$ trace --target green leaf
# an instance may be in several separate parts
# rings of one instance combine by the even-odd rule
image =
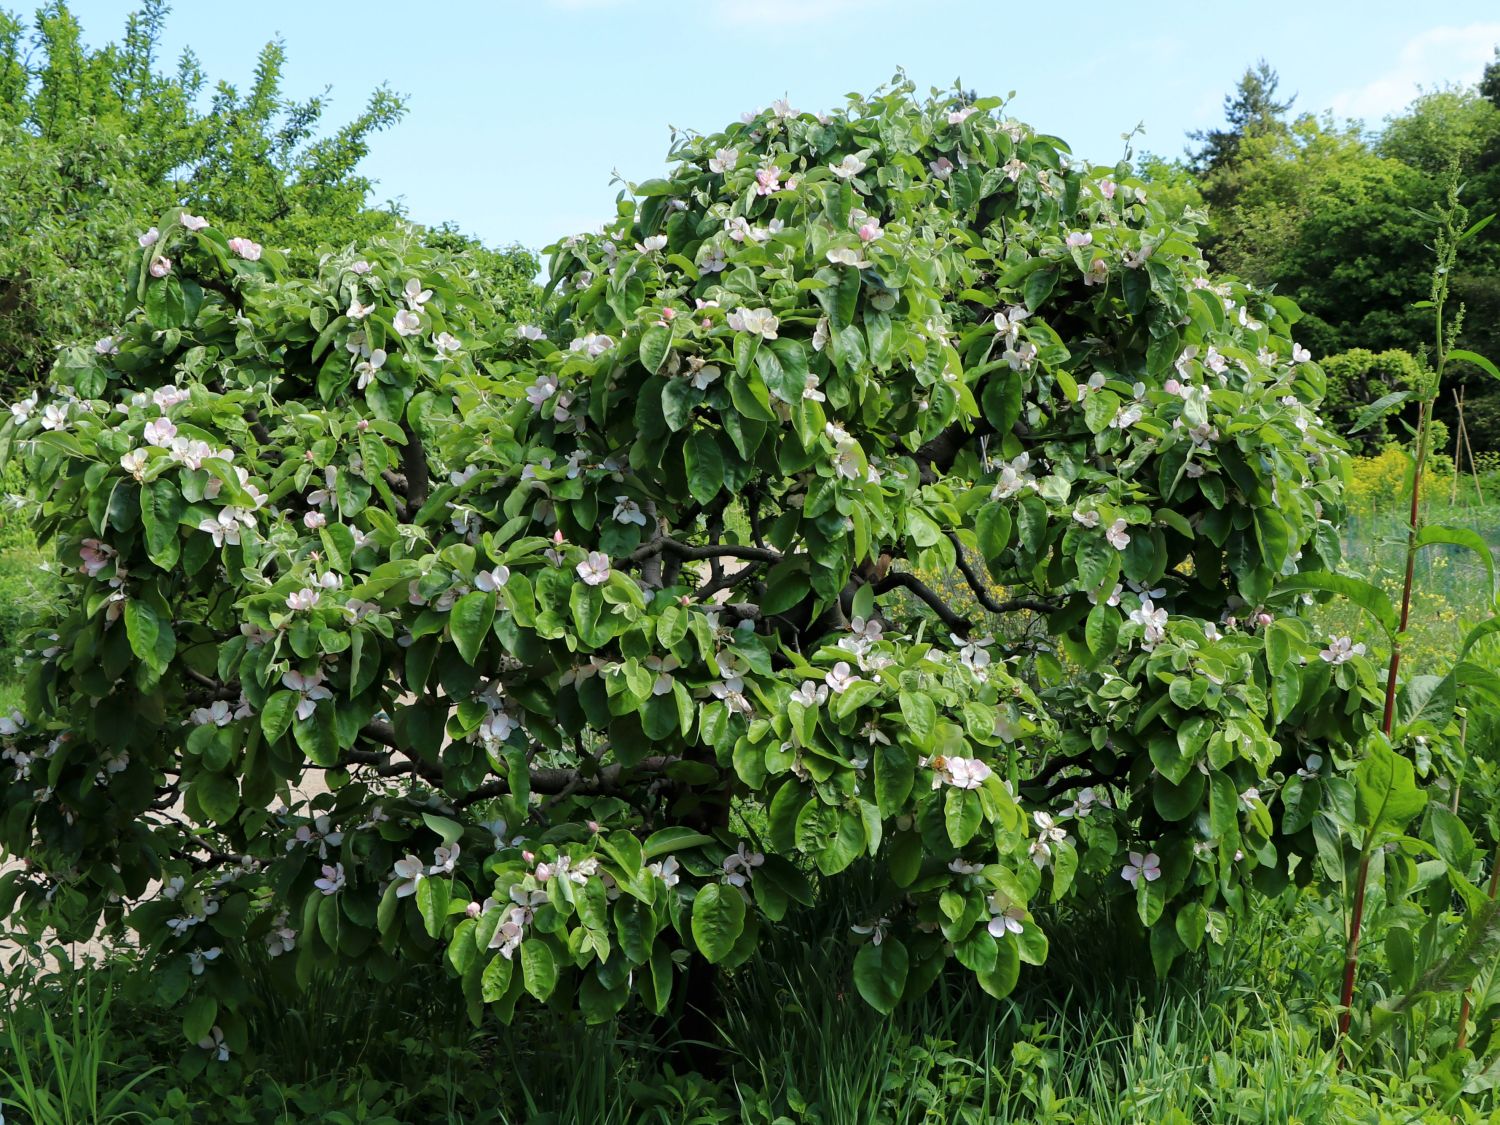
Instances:
[[[1356,768],[1355,774],[1357,815],[1359,824],[1368,830],[1366,848],[1382,838],[1400,834],[1411,819],[1421,812],[1427,801],[1426,794],[1416,786],[1413,763],[1391,750],[1382,740],[1371,744]]]
[[[188,505],[173,479],[163,477],[143,486],[140,496],[142,521],[148,554],[153,563],[165,570],[171,570],[177,563],[180,553],[179,522]]]
[[[352,531],[345,524],[329,524],[319,529],[319,537],[328,555],[329,563],[337,570],[347,574],[352,572],[353,568],[352,560],[355,549],[355,541]]]
[[[535,936],[529,934],[527,940],[522,941],[520,950],[525,990],[539,1001],[546,1002],[558,983],[559,970],[551,948],[546,942]]]
[[[485,1003],[496,1003],[503,998],[510,986],[514,967],[511,959],[497,952],[485,968],[481,977],[481,995]]]
[[[883,1015],[888,1015],[894,1010],[904,991],[909,969],[909,957],[905,946],[897,939],[887,938],[877,945],[873,942],[863,945],[856,956],[854,964],[854,980],[861,997],[872,1007]]]
[[[150,599],[130,598],[124,604],[124,616],[127,635],[132,651],[159,677],[171,662],[176,650],[176,640],[168,622],[164,620],[156,606]]]
[[[698,949],[711,964],[725,959],[733,949],[744,928],[746,911],[745,903],[737,888],[717,883],[710,883],[699,890],[693,904],[691,930]]]
[[[1437,525],[1427,525],[1420,530],[1415,543],[1417,549],[1436,544],[1459,546],[1466,548],[1476,553],[1485,566],[1488,579],[1487,597],[1493,601],[1495,595],[1495,568],[1493,552],[1488,542],[1474,530]]]
[[[937,720],[936,707],[929,695],[903,691],[899,694],[899,703],[901,712],[911,733],[920,741],[924,743],[931,738],[936,728]]]
[[[278,690],[268,698],[261,712],[260,719],[261,728],[268,741],[275,741],[284,735],[293,721],[298,700],[298,694],[288,690]]]
[[[437,877],[425,877],[418,882],[415,897],[428,937],[437,938],[442,934],[450,896],[450,885],[447,879]]]
[[[639,348],[640,361],[647,371],[655,375],[660,371],[670,351],[672,336],[671,330],[667,325],[657,324],[648,328],[642,336]]]
[[[232,820],[240,805],[240,795],[238,782],[234,776],[221,773],[201,773],[193,781],[193,792],[199,806],[206,815],[217,824],[224,825]]]
[[[976,973],[976,978],[985,992],[997,999],[1002,999],[1013,990],[1019,978],[1020,957],[1017,943],[1008,941],[999,941],[997,945],[995,964],[989,970]]]
[[[982,822],[982,805],[979,793],[975,790],[949,787],[946,794],[944,810],[946,831],[950,840],[955,847],[962,847],[974,837]]]
[[[452,607],[449,620],[451,634],[459,653],[466,663],[473,665],[477,659],[493,622],[496,605],[495,593],[475,590],[461,597]]]
[[[717,442],[710,433],[699,429],[690,435],[684,447],[684,460],[690,494],[701,504],[709,504],[718,494],[724,486],[724,460]]]
[[[1472,351],[1464,349],[1455,349],[1448,352],[1446,356],[1448,361],[1468,362],[1478,367],[1496,380],[1500,380],[1500,369],[1492,362],[1486,358]]]
[[[1395,635],[1399,621],[1395,608],[1384,592],[1367,581],[1328,572],[1302,572],[1285,579],[1276,589],[1277,593],[1312,591],[1329,592],[1343,596],[1372,615],[1389,635]]]
[[[214,997],[205,993],[197,996],[186,1006],[183,1018],[183,1031],[186,1038],[194,1044],[210,1035],[218,1015],[218,1003]]]
[[[691,829],[683,827],[672,827],[657,831],[646,839],[642,852],[643,861],[649,862],[671,853],[714,843],[714,838]]]
[[[1415,397],[1413,391],[1400,391],[1387,394],[1366,406],[1360,413],[1348,431],[1351,434],[1359,432],[1403,403]]]

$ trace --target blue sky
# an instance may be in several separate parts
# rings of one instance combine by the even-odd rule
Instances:
[[[870,91],[903,67],[922,89],[961,82],[985,95],[1016,91],[1013,113],[1092,159],[1113,160],[1122,152],[1121,134],[1142,122],[1147,132],[1138,146],[1173,155],[1181,150],[1184,131],[1218,123],[1222,98],[1246,66],[1264,55],[1303,109],[1328,109],[1376,123],[1408,102],[1420,86],[1475,81],[1500,38],[1500,10],[1493,0],[1410,2],[1309,0],[1284,16],[1275,5],[1228,2],[1006,2],[999,0],[490,0],[332,2],[328,0],[179,0],[166,29],[168,53],[191,45],[212,78],[248,84],[258,47],[276,35],[287,43],[287,92],[302,97],[333,87],[332,120],[353,116],[371,88],[383,82],[410,98],[405,122],[377,138],[366,168],[378,181],[379,199],[400,198],[417,221],[451,220],[490,243],[541,246],[561,235],[595,226],[613,211],[613,172],[635,182],[662,172],[670,124],[709,131],[783,95],[798,109],[828,109],[851,91]],[[118,38],[131,0],[70,0],[91,44]]]

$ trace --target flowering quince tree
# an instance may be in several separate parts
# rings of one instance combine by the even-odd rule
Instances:
[[[1168,222],[1127,166],[1093,167],[1003,114],[999,100],[918,99],[903,85],[823,117],[779,105],[717,134],[680,140],[671,176],[632,186],[603,231],[557,244],[541,323],[515,324],[476,296],[463,269],[400,241],[325,257],[316,276],[289,276],[279,253],[174,212],[136,256],[128,279],[139,304],[104,347],[63,354],[49,395],[11,412],[0,438],[30,469],[38,528],[71,569],[69,612],[38,639],[25,710],[0,730],[0,842],[28,863],[1,883],[0,910],[37,911],[74,933],[129,927],[158,964],[161,999],[186,1004],[186,1038],[219,1059],[245,1047],[243,957],[272,955],[295,977],[342,959],[381,971],[441,957],[462,980],[472,1018],[547,1001],[604,1021],[632,1000],[663,1013],[703,962],[731,968],[753,955],[758,935],[862,858],[882,875],[852,954],[858,991],[882,1012],[923,989],[953,957],[998,997],[1048,952],[1041,907],[1071,899],[1118,899],[1163,972],[1184,950],[1217,949],[1250,894],[1306,879],[1378,695],[1364,654],[1308,628],[1279,582],[1336,566],[1344,455],[1317,418],[1321,370],[1295,350],[1291,302],[1206,273],[1187,221]],[[967,612],[917,573],[950,572],[973,588]]]

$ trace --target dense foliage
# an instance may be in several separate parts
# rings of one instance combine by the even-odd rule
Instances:
[[[381,87],[351,121],[328,131],[325,96],[293,101],[282,90],[285,49],[274,41],[260,52],[251,86],[243,92],[223,83],[212,86],[192,53],[185,53],[172,73],[157,69],[166,10],[165,0],[149,0],[128,22],[122,42],[91,49],[65,3],[41,8],[30,31],[20,18],[0,10],[0,389],[23,390],[42,382],[60,344],[95,338],[125,310],[120,274],[120,231],[145,226],[167,207],[181,204],[254,232],[263,243],[285,249],[301,269],[311,267],[321,247],[343,245],[394,230],[400,215],[394,204],[371,208],[372,181],[359,170],[373,137],[405,113],[403,99]],[[536,260],[525,251],[489,252],[448,228],[434,233],[451,248],[469,249],[508,301],[528,299]]]
[[[510,324],[444,259],[410,240],[381,239],[299,274],[279,252],[174,207],[142,238],[127,281],[138,305],[106,338],[64,354],[50,395],[17,403],[0,439],[26,458],[40,501],[37,525],[70,570],[68,610],[37,652],[24,714],[7,725],[0,791],[4,846],[30,861],[5,895],[80,932],[127,921],[158,964],[162,998],[187,998],[186,1034],[220,1057],[244,1045],[242,957],[271,952],[298,973],[353,958],[379,972],[446,954],[472,1009],[555,999],[604,1020],[631,998],[663,1011],[685,960],[741,964],[762,931],[863,854],[882,858],[854,970],[861,994],[882,1011],[924,988],[952,954],[999,996],[1048,951],[1032,907],[1070,897],[1120,899],[1164,971],[1183,950],[1218,946],[1249,892],[1304,879],[1355,812],[1347,750],[1371,727],[1372,669],[1348,639],[1316,636],[1288,604],[1266,608],[1278,579],[1335,564],[1343,456],[1316,416],[1324,376],[1291,336],[1292,302],[1209,276],[1186,224],[1167,220],[1128,167],[1092,168],[982,100],[917,102],[901,87],[824,117],[777,105],[719,134],[682,140],[671,177],[637,185],[605,232],[560,243],[541,321]],[[984,610],[1032,622],[994,639],[914,575],[959,570]]]
[[[1264,62],[1247,71],[1225,104],[1225,127],[1194,135],[1201,143],[1187,165],[1155,161],[1150,179],[1181,193],[1184,179],[1195,187],[1208,219],[1204,248],[1213,267],[1293,297],[1307,315],[1299,331],[1308,347],[1321,356],[1351,350],[1430,352],[1437,345],[1425,320],[1411,315],[1412,304],[1427,298],[1426,280],[1411,264],[1428,256],[1431,217],[1455,178],[1472,213],[1479,218],[1500,210],[1500,66],[1497,60],[1476,87],[1453,86],[1421,93],[1406,110],[1382,123],[1338,122],[1330,114],[1289,116],[1293,100],[1279,97],[1277,75]],[[1491,227],[1475,239],[1452,280],[1455,303],[1464,305],[1461,346],[1489,356],[1500,352],[1500,246]],[[1456,413],[1452,392],[1464,390],[1467,426],[1477,449],[1500,449],[1500,387],[1477,366],[1457,364],[1436,413],[1452,430]],[[1407,407],[1406,422],[1416,423],[1415,407]]]

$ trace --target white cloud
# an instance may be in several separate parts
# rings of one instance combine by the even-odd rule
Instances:
[[[1417,35],[1406,43],[1389,71],[1365,85],[1339,92],[1332,99],[1331,107],[1337,116],[1361,118],[1373,122],[1400,111],[1417,96],[1420,87],[1433,87],[1452,82],[1471,82],[1477,79],[1484,65],[1493,58],[1494,45],[1500,41],[1500,23],[1477,23],[1464,27],[1450,26],[1436,27]]]

